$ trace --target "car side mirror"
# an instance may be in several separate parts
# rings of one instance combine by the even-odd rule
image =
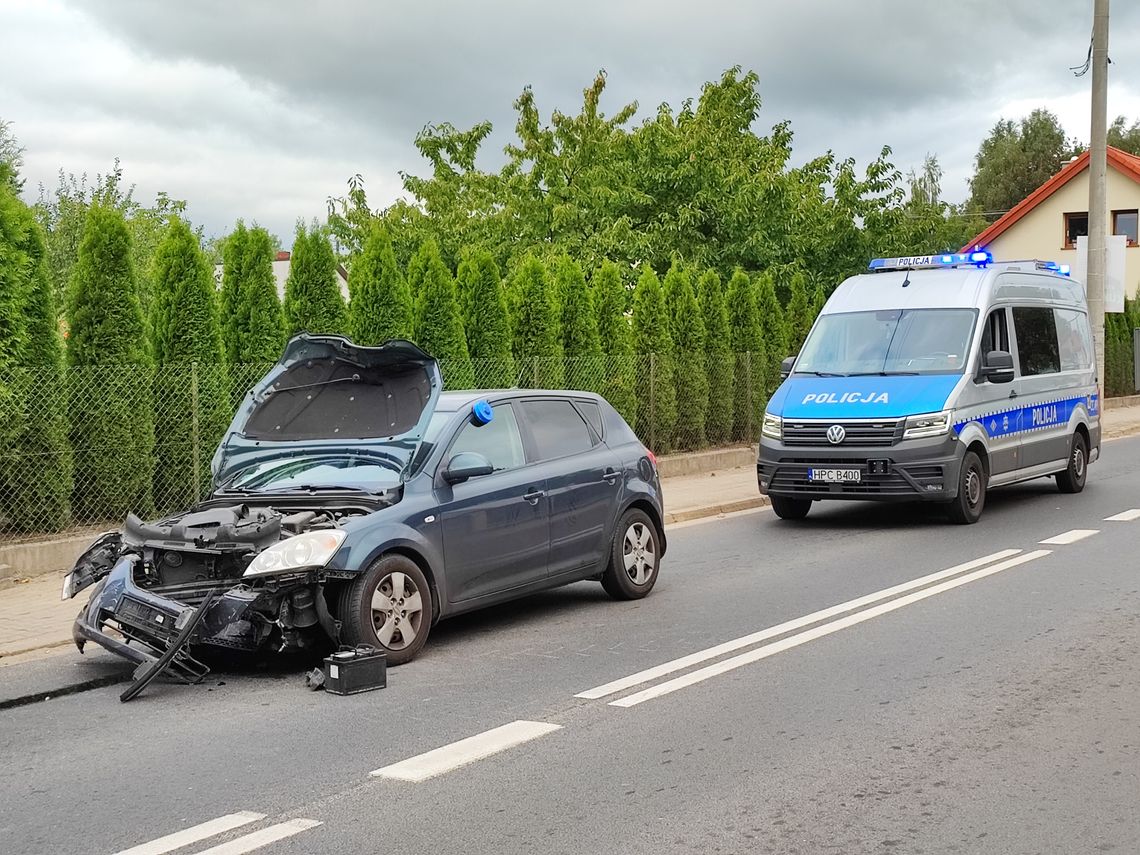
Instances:
[[[990,351],[984,358],[980,372],[981,379],[994,383],[1010,383],[1014,378],[1014,364],[1012,355],[1004,351]]]
[[[471,478],[492,474],[494,469],[490,461],[483,455],[476,452],[460,452],[451,458],[446,469],[443,474],[444,481],[451,485],[464,482]]]
[[[795,356],[790,356],[781,361],[780,367],[780,376],[781,380],[786,379],[792,371],[796,358]]]

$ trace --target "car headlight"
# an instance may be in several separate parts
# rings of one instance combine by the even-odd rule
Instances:
[[[782,418],[765,412],[763,417],[762,428],[761,432],[763,436],[779,440],[782,438]]]
[[[951,425],[952,411],[944,411],[939,413],[934,413],[908,417],[905,422],[903,438],[918,438],[939,436],[948,432]]]
[[[344,541],[346,533],[340,530],[322,530],[292,536],[259,553],[245,570],[244,577],[269,575],[314,567],[322,567],[326,565]]]

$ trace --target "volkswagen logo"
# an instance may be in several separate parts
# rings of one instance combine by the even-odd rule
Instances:
[[[846,432],[843,426],[838,424],[836,424],[829,427],[826,433],[826,437],[831,444],[838,445],[844,441]]]

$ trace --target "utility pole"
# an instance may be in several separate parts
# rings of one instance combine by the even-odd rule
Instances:
[[[1089,182],[1087,285],[1087,299],[1093,330],[1098,380],[1102,387],[1105,381],[1105,316],[1104,312],[1107,230],[1106,164],[1108,48],[1109,24],[1109,0],[1094,0],[1094,14],[1091,53],[1091,72],[1092,80]]]

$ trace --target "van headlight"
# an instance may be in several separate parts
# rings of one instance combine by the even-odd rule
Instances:
[[[952,411],[945,411],[938,413],[934,413],[908,417],[905,422],[903,438],[919,438],[939,436],[948,432],[951,425]]]
[[[261,576],[315,567],[322,567],[326,565],[344,541],[346,533],[340,530],[324,530],[304,533],[287,538],[258,554],[243,573],[243,577]]]
[[[763,436],[779,440],[782,439],[782,418],[765,412],[763,417],[762,428],[761,432]]]

